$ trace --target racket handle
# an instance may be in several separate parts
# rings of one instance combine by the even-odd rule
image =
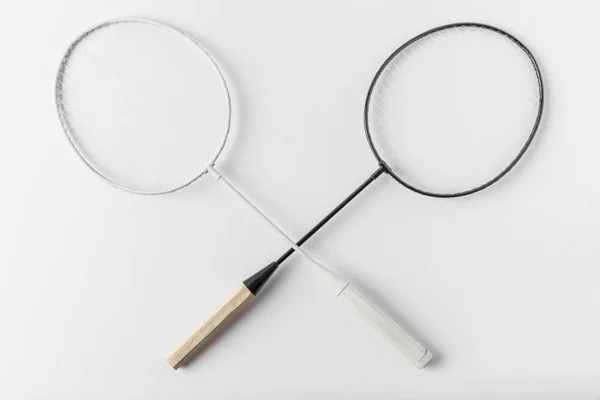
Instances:
[[[378,309],[349,283],[338,295],[338,297],[347,301],[354,306],[355,309],[362,318],[373,327],[377,329],[384,337],[394,345],[419,369],[423,368],[432,358],[432,353],[426,348],[419,343],[393,320],[387,315]]]
[[[177,369],[196,351],[200,349],[206,342],[222,328],[255,297],[245,284],[241,284],[223,304],[207,319],[184,339],[180,344],[173,348],[167,358],[168,362],[172,368]]]
[[[178,369],[187,359],[203,346],[209,342],[211,337],[215,335],[243,309],[248,303],[252,301],[279,266],[275,261],[260,270],[245,280],[217,310],[185,339],[177,346],[173,349],[167,357],[168,362],[174,369]]]

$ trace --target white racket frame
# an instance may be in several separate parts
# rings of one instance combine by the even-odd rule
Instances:
[[[223,139],[216,153],[212,158],[213,163],[218,159],[224,148],[231,131],[232,109],[230,92],[227,83],[221,70],[213,57],[208,50],[186,34],[167,25],[151,20],[136,18],[125,18],[121,19],[113,19],[102,22],[84,31],[70,44],[61,61],[56,75],[55,100],[57,111],[63,129],[69,142],[85,165],[96,174],[114,187],[131,193],[145,195],[157,195],[171,193],[188,186],[207,173],[207,169],[202,170],[198,174],[182,184],[163,190],[155,191],[124,185],[111,178],[94,165],[77,143],[76,136],[69,127],[70,123],[68,116],[64,113],[65,105],[62,100],[61,82],[68,59],[74,48],[91,33],[115,24],[126,23],[139,23],[154,26],[174,33],[185,41],[194,45],[207,60],[218,77],[227,108],[226,116],[227,122]]]

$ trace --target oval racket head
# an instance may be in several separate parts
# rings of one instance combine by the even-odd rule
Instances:
[[[188,185],[205,173],[207,164],[216,160],[223,148],[229,132],[231,117],[231,100],[225,80],[213,58],[196,42],[173,28],[148,20],[128,19],[105,22],[86,31],[71,44],[61,62],[56,81],[56,105],[63,128],[75,150],[91,169],[114,186],[127,191],[140,194],[158,194],[172,192]]]
[[[417,36],[396,50],[384,63],[375,76],[368,91],[364,114],[367,137],[374,154],[391,175],[402,184],[421,194],[438,197],[454,197],[470,194],[486,188],[504,176],[518,161],[531,143],[540,121],[543,105],[543,88],[541,75],[537,63],[528,49],[514,37],[494,27],[471,23],[462,23],[439,27]]]

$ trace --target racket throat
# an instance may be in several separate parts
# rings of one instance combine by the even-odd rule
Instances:
[[[269,279],[279,266],[279,263],[273,262],[268,265],[251,276],[242,282],[253,295],[257,295],[264,285]]]

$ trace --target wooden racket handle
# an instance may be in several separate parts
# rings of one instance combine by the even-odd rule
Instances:
[[[185,362],[188,357],[201,348],[202,344],[204,343],[221,328],[227,324],[235,315],[238,312],[256,296],[242,283],[223,304],[206,320],[185,339],[180,344],[173,348],[167,358],[168,362],[172,368],[177,369]]]

